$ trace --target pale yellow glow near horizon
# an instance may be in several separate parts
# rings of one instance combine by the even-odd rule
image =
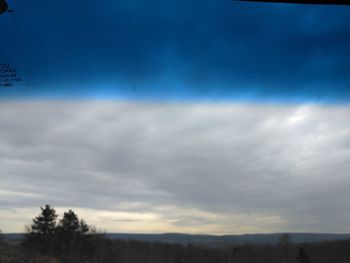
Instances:
[[[138,212],[118,211],[98,210],[82,208],[54,207],[60,219],[65,211],[71,209],[77,214],[80,219],[84,219],[88,224],[96,227],[99,232],[116,233],[176,233],[203,234],[211,234],[215,235],[228,234],[262,233],[261,228],[265,234],[285,229],[286,223],[279,215],[247,214],[217,214],[193,208],[183,208],[172,206],[158,206],[152,212]],[[34,217],[40,214],[40,209],[36,208],[28,208],[24,209],[17,209],[12,211],[0,210],[0,220],[2,233],[20,233],[25,231],[25,225],[30,225]],[[188,225],[177,224],[189,217],[197,218],[197,222],[193,222]]]

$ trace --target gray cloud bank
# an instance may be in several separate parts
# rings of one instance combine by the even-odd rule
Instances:
[[[109,231],[160,232],[168,231],[206,233],[274,232],[280,231],[349,232],[350,211],[348,207],[350,196],[350,143],[349,108],[340,106],[294,105],[284,106],[243,104],[239,105],[221,104],[146,104],[107,102],[3,102],[0,106],[0,223],[4,231],[22,231],[24,224],[39,212],[38,207],[48,202],[59,208],[74,207],[90,221]]]

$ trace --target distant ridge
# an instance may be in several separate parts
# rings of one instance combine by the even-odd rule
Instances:
[[[277,244],[279,237],[284,233],[264,234],[253,234],[231,235],[222,235],[218,236],[214,235],[197,235],[176,233],[154,234],[133,234],[111,233],[106,235],[111,239],[132,240],[146,241],[153,242],[157,242],[187,244],[192,244],[210,246],[228,246],[232,245],[255,244]],[[350,239],[350,234],[314,233],[290,233],[291,241],[297,243],[331,241]]]
[[[253,234],[231,235],[219,235],[191,234],[175,233],[153,234],[142,234],[120,233],[106,233],[106,236],[111,239],[128,240],[133,240],[151,242],[174,243],[185,245],[189,244],[209,246],[215,247],[248,244],[277,244],[279,237],[285,233],[262,234]],[[315,233],[287,233],[290,235],[292,242],[297,243],[319,242],[326,241],[331,241],[346,240],[350,239],[350,234]],[[5,238],[13,241],[21,239],[23,234],[4,234]]]

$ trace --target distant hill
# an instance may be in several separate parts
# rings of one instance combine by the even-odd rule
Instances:
[[[224,235],[220,236],[208,235],[195,235],[174,233],[156,234],[128,234],[112,233],[107,235],[110,239],[133,240],[138,240],[143,241],[172,243],[187,244],[193,244],[209,246],[221,246],[240,245],[249,243],[250,244],[276,244],[279,238],[282,234],[281,233],[269,234],[254,234],[232,235]],[[341,234],[313,233],[291,233],[290,236],[292,241],[296,243],[330,241],[350,239],[350,234]]]
[[[278,238],[282,235],[281,233],[267,234],[254,234],[232,235],[223,235],[219,236],[209,235],[196,235],[175,233],[155,234],[140,234],[118,233],[107,233],[106,236],[111,239],[128,240],[134,240],[152,242],[173,243],[177,243],[185,245],[190,244],[209,246],[217,247],[222,246],[240,245],[247,244],[275,244],[278,242]],[[316,233],[290,233],[291,240],[296,243],[298,243],[328,241],[345,240],[350,240],[350,234],[338,234]],[[4,234],[5,238],[11,241],[18,241],[22,238],[22,234]]]

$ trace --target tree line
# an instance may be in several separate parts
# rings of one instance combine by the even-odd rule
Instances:
[[[277,245],[255,245],[249,244],[245,245],[216,248],[193,245],[185,245],[155,242],[116,240],[111,240],[103,234],[97,232],[95,227],[88,225],[84,220],[80,220],[74,211],[70,210],[64,213],[63,217],[59,220],[54,208],[49,205],[41,207],[41,213],[33,219],[32,224],[28,226],[23,238],[19,244],[10,245],[0,236],[0,263],[215,263],[318,263],[350,263],[350,240],[299,244],[294,244],[287,234],[281,236]]]

